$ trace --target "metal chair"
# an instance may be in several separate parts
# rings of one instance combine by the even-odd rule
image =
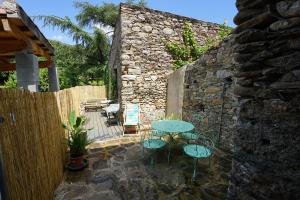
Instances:
[[[188,144],[183,147],[185,154],[193,158],[194,158],[194,168],[192,177],[192,181],[195,181],[196,176],[198,159],[203,158],[209,158],[209,168],[211,164],[211,159],[210,159],[213,154],[214,150],[214,144],[212,140],[207,137],[199,135],[199,137],[196,141],[195,139],[193,144]]]
[[[199,139],[200,135],[199,133],[193,132],[183,132],[185,133],[181,133],[179,134],[180,138],[184,139],[185,140],[195,140]]]
[[[141,134],[141,144],[143,149],[142,150],[142,155],[144,158],[144,150],[145,148],[149,150],[155,151],[159,149],[161,149],[168,143],[160,138],[164,136],[162,134],[158,132],[153,130],[153,131],[148,132],[143,134]],[[154,163],[154,157],[152,154],[151,159],[151,165],[155,164]]]

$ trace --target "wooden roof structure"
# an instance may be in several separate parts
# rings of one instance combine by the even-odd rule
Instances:
[[[46,58],[46,61],[39,61],[39,68],[48,67],[52,62],[51,58],[54,54],[54,49],[52,46],[39,29],[21,7],[13,0],[2,0],[3,2],[0,1],[0,71],[11,71],[16,69],[16,65],[13,61],[16,52],[21,51],[30,47],[34,55]]]

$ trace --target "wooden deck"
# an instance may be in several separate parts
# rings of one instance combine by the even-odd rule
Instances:
[[[85,112],[85,116],[86,116],[88,120],[86,126],[85,124],[85,128],[94,128],[88,132],[88,138],[93,141],[95,142],[99,141],[103,141],[113,139],[120,138],[122,135],[123,131],[122,126],[120,126],[114,123],[112,125],[108,125],[106,116],[105,116],[100,112]]]

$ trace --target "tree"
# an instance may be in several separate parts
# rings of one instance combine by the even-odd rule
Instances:
[[[117,4],[111,3],[104,3],[101,5],[94,5],[90,3],[86,2],[75,2],[74,5],[77,8],[81,10],[77,16],[76,14],[76,18],[79,23],[80,26],[85,27],[90,27],[96,24],[97,24],[101,25],[105,27],[106,26],[115,27],[116,22],[119,11],[119,7]],[[146,0],[138,0],[140,1],[132,0],[127,0],[126,3],[139,6],[146,7],[147,3]]]
[[[102,75],[104,74],[103,70],[106,63],[99,65],[99,64],[94,57],[96,53],[91,49],[87,49],[81,45],[71,45],[65,44],[61,42],[55,41],[51,41],[51,43],[55,49],[55,62],[59,72],[59,78],[60,84],[62,89],[72,87],[79,85],[101,85]]]

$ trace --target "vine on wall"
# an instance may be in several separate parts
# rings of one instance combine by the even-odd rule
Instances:
[[[225,21],[225,23],[221,25],[216,38],[207,38],[204,45],[200,45],[196,39],[195,37],[195,33],[193,32],[192,25],[191,23],[185,22],[183,28],[182,36],[183,42],[183,44],[176,42],[169,41],[165,43],[166,48],[167,50],[171,55],[174,61],[173,63],[175,68],[177,69],[198,59],[202,55],[210,49],[211,47],[216,46],[224,39],[229,36],[232,30],[232,28],[227,26]]]

